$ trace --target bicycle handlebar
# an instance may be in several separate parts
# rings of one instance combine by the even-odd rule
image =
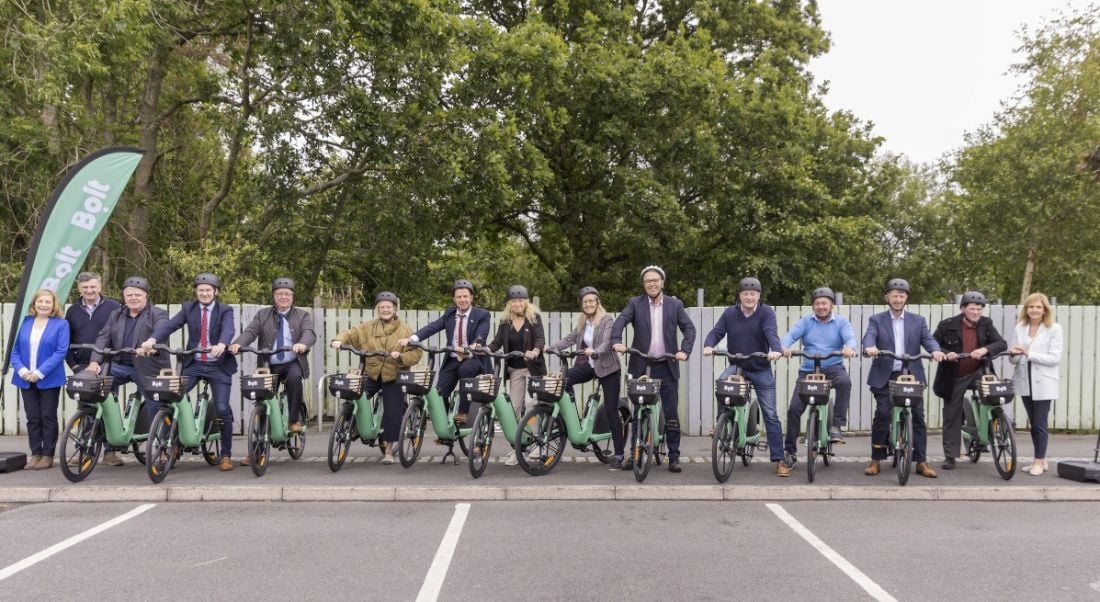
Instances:
[[[1026,354],[1006,350],[993,355],[987,354],[978,360],[990,360],[1008,356],[1013,356],[1024,355]],[[962,352],[960,353],[956,353],[956,360],[970,358],[970,352]],[[946,360],[950,362],[954,360]]]
[[[200,354],[205,353],[210,353],[212,348],[211,347],[191,349],[174,349],[164,344],[155,344],[153,348],[170,354],[176,356],[183,356]]]
[[[341,344],[338,350],[342,351],[346,351],[362,358],[371,357],[390,357],[390,352],[384,351],[363,351],[351,346]]]
[[[558,357],[562,359],[572,359],[586,354],[582,351],[570,351],[551,349],[545,349],[545,353],[549,355],[553,355]]]
[[[238,351],[241,352],[249,352],[261,356],[270,356],[285,352],[291,352],[293,351],[291,347],[282,347],[270,349],[260,349],[253,347],[249,347],[241,346]]]
[[[473,354],[499,359],[520,358],[525,357],[525,353],[521,351],[513,351],[506,353],[496,352],[490,351],[488,347],[479,347],[471,350]]]
[[[466,354],[471,353],[470,347],[455,347],[451,346],[437,347],[432,347],[422,342],[410,341],[405,346],[420,349],[428,354],[435,355],[443,353],[462,353]]]
[[[649,362],[655,362],[667,359],[671,359],[679,361],[675,354],[666,353],[662,355],[657,356],[642,352],[636,349],[631,348],[626,351],[629,354],[641,357]]]
[[[84,344],[73,344],[69,345],[69,350],[82,349],[92,350],[106,357],[112,357],[127,353],[133,354],[138,352],[139,348],[128,347],[115,349],[107,348],[100,348],[93,344],[88,343]]]
[[[802,351],[791,351],[790,354],[793,357],[803,357],[812,360],[822,360],[833,357],[843,357],[843,351],[835,351],[825,354],[809,354]]]
[[[718,350],[716,349],[712,351],[712,355],[717,356],[724,357],[733,361],[743,361],[754,358],[762,358],[767,359],[769,354],[765,352],[755,352],[747,354],[731,353],[725,350]]]
[[[916,355],[901,354],[897,354],[891,351],[883,350],[879,350],[879,355],[886,357],[903,361],[933,359],[933,355],[926,353],[920,353]],[[864,353],[864,357],[870,357],[865,352]]]

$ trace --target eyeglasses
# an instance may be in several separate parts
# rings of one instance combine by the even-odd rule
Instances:
[[[642,282],[647,285],[652,284],[660,284],[662,281],[659,279],[647,279]]]

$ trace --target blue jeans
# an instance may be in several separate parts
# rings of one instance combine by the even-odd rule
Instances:
[[[764,422],[770,457],[771,462],[784,460],[783,447],[783,435],[782,426],[777,414],[776,399],[776,386],[773,372],[769,368],[760,370],[745,370],[741,374],[751,382],[755,390]],[[734,373],[735,367],[730,365],[718,378],[723,379]]]
[[[182,371],[181,375],[186,378],[184,385],[187,392],[194,388],[200,378],[204,378],[209,382],[212,393],[212,399],[218,415],[222,420],[220,451],[222,457],[231,457],[234,417],[230,401],[232,382],[232,376],[227,374],[216,364],[208,364],[195,360],[186,366]]]

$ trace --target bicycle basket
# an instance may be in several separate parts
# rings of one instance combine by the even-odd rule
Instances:
[[[638,379],[629,379],[627,382],[628,395],[630,399],[643,404],[654,404],[660,401],[661,379],[650,379],[646,376]]]
[[[889,383],[890,396],[894,406],[903,407],[911,407],[919,405],[923,402],[925,389],[925,385],[917,381],[915,377],[911,375],[900,375],[896,380]]]
[[[181,400],[184,395],[184,381],[183,377],[175,374],[173,370],[169,369],[162,369],[158,376],[150,376],[144,378],[144,385],[145,393],[155,401],[167,403],[174,403]]]
[[[335,397],[346,400],[356,400],[362,395],[367,377],[356,372],[348,372],[350,373],[339,374],[331,376],[328,380],[329,391]]]
[[[104,401],[111,392],[113,384],[113,377],[107,376],[99,376],[92,372],[81,372],[68,377],[66,385],[66,392],[69,397],[79,403],[84,402],[96,403]]]
[[[747,379],[740,375],[732,375],[724,379],[719,379],[715,381],[715,395],[719,404],[727,406],[744,406],[749,397],[750,383]]]
[[[399,371],[397,377],[397,383],[402,387],[402,391],[407,394],[418,395],[426,395],[430,389],[432,381],[434,377],[434,371],[426,370],[410,370],[406,371]]]
[[[494,374],[483,374],[476,377],[463,379],[459,380],[459,387],[460,395],[469,401],[483,403],[491,402],[496,397],[499,386],[499,380]]]
[[[555,373],[540,377],[530,377],[528,380],[528,392],[533,395],[539,400],[544,402],[551,403],[557,402],[562,396],[564,389],[564,379],[562,373]]]
[[[810,373],[797,381],[797,388],[800,399],[807,405],[822,405],[828,403],[831,384],[823,374]]]
[[[259,368],[252,374],[241,378],[241,393],[243,398],[254,401],[262,401],[270,399],[275,396],[275,391],[278,375],[270,373],[269,368]]]
[[[1002,380],[994,375],[987,374],[982,376],[978,384],[979,397],[982,404],[987,405],[1002,405],[1011,403],[1015,396],[1013,384],[1012,380]]]

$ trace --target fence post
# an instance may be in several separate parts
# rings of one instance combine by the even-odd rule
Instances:
[[[310,377],[308,389],[311,395],[314,391],[318,391],[317,398],[314,402],[317,413],[317,429],[322,432],[324,412],[323,403],[324,397],[318,386],[326,371],[324,351],[328,344],[325,335],[325,317],[324,310],[321,305],[322,301],[320,296],[315,296],[313,300],[313,307],[312,311],[314,324],[314,331],[318,339],[310,351]]]

